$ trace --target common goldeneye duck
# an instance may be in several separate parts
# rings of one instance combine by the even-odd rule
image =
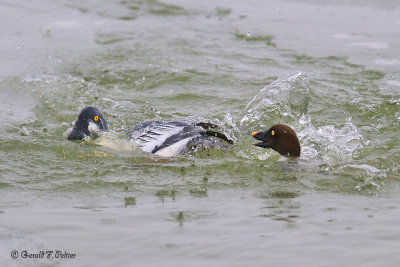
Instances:
[[[254,144],[255,146],[267,148],[271,148],[279,153],[284,156],[293,157],[300,157],[300,144],[297,135],[293,129],[286,125],[281,124],[277,124],[273,126],[268,130],[260,132],[252,132],[252,136],[258,140],[263,141],[258,143]]]
[[[126,132],[129,141],[137,144],[143,151],[152,153],[160,156],[169,157],[178,155],[187,152],[189,147],[202,147],[206,149],[217,148],[215,149],[227,147],[218,140],[221,139],[230,144],[234,143],[222,133],[215,131],[216,125],[209,123],[191,123],[183,121],[174,121],[170,122],[156,121],[147,121],[136,125],[128,129]],[[102,113],[95,107],[90,106],[83,109],[76,120],[72,131],[68,136],[68,140],[81,140],[86,136],[92,136],[97,137],[100,132],[108,130],[108,125]]]
[[[106,120],[104,116],[101,111],[97,108],[93,106],[89,106],[82,109],[77,118],[75,122],[72,130],[69,134],[67,138],[70,140],[81,140],[87,136],[91,135],[95,138],[103,131],[108,131],[108,125]]]

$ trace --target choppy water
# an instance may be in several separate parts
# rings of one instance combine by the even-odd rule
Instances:
[[[396,1],[195,1],[7,1],[0,1],[0,202],[0,266],[132,266],[160,265],[219,266],[335,266],[339,265],[394,266],[400,262],[400,204],[400,136],[400,4]],[[142,152],[127,149],[119,138],[105,147],[94,141],[78,143],[65,140],[80,109],[87,105],[95,105],[103,111],[113,132],[121,132],[136,123],[151,119],[175,119],[204,120],[222,125],[223,131],[237,142],[229,153],[215,151],[194,153],[165,162]],[[275,152],[254,147],[250,131],[267,129],[274,123],[290,124],[298,133],[302,147],[302,157],[296,161],[284,160]],[[12,250],[34,253],[58,250],[76,254],[75,259],[11,259]]]

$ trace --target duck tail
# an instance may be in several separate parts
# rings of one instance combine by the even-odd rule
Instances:
[[[229,143],[229,144],[233,144],[234,142],[234,141],[230,139],[224,134],[210,129],[216,129],[220,127],[216,124],[204,122],[200,122],[195,124],[197,126],[199,126],[205,129],[205,131],[204,133],[208,136],[213,136],[221,139]]]
[[[196,123],[195,126],[199,126],[203,128],[208,130],[208,129],[212,128],[210,129],[215,129],[219,128],[219,126],[215,124],[211,123],[203,122],[198,122],[200,123]]]
[[[228,138],[225,134],[211,130],[206,130],[205,133],[207,136],[213,136],[221,139],[229,143],[229,144],[233,144],[234,142],[234,141]]]

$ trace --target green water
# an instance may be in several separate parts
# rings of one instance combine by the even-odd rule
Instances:
[[[400,182],[400,73],[400,5],[395,1],[235,1],[62,1],[7,1],[0,1],[0,147],[0,266],[7,266],[300,266],[395,266],[400,260],[399,202]],[[237,142],[230,151],[204,151],[166,160],[124,147],[124,139],[113,140],[113,146],[94,141],[72,142],[65,139],[79,111],[87,105],[95,105],[104,113],[112,132],[120,133],[134,124],[150,119],[205,121],[219,124],[224,132]],[[251,131],[267,129],[275,123],[287,123],[298,133],[302,149],[301,159],[288,161],[272,151],[254,147]],[[75,258],[23,259],[20,254],[26,250],[29,254],[56,250],[76,254]],[[15,249],[19,254],[16,260],[10,256]]]

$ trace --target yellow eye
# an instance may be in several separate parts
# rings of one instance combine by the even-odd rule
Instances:
[[[99,118],[96,114],[96,116],[94,116],[94,120],[96,123],[99,119]]]
[[[271,134],[273,137],[275,133],[272,129]]]

